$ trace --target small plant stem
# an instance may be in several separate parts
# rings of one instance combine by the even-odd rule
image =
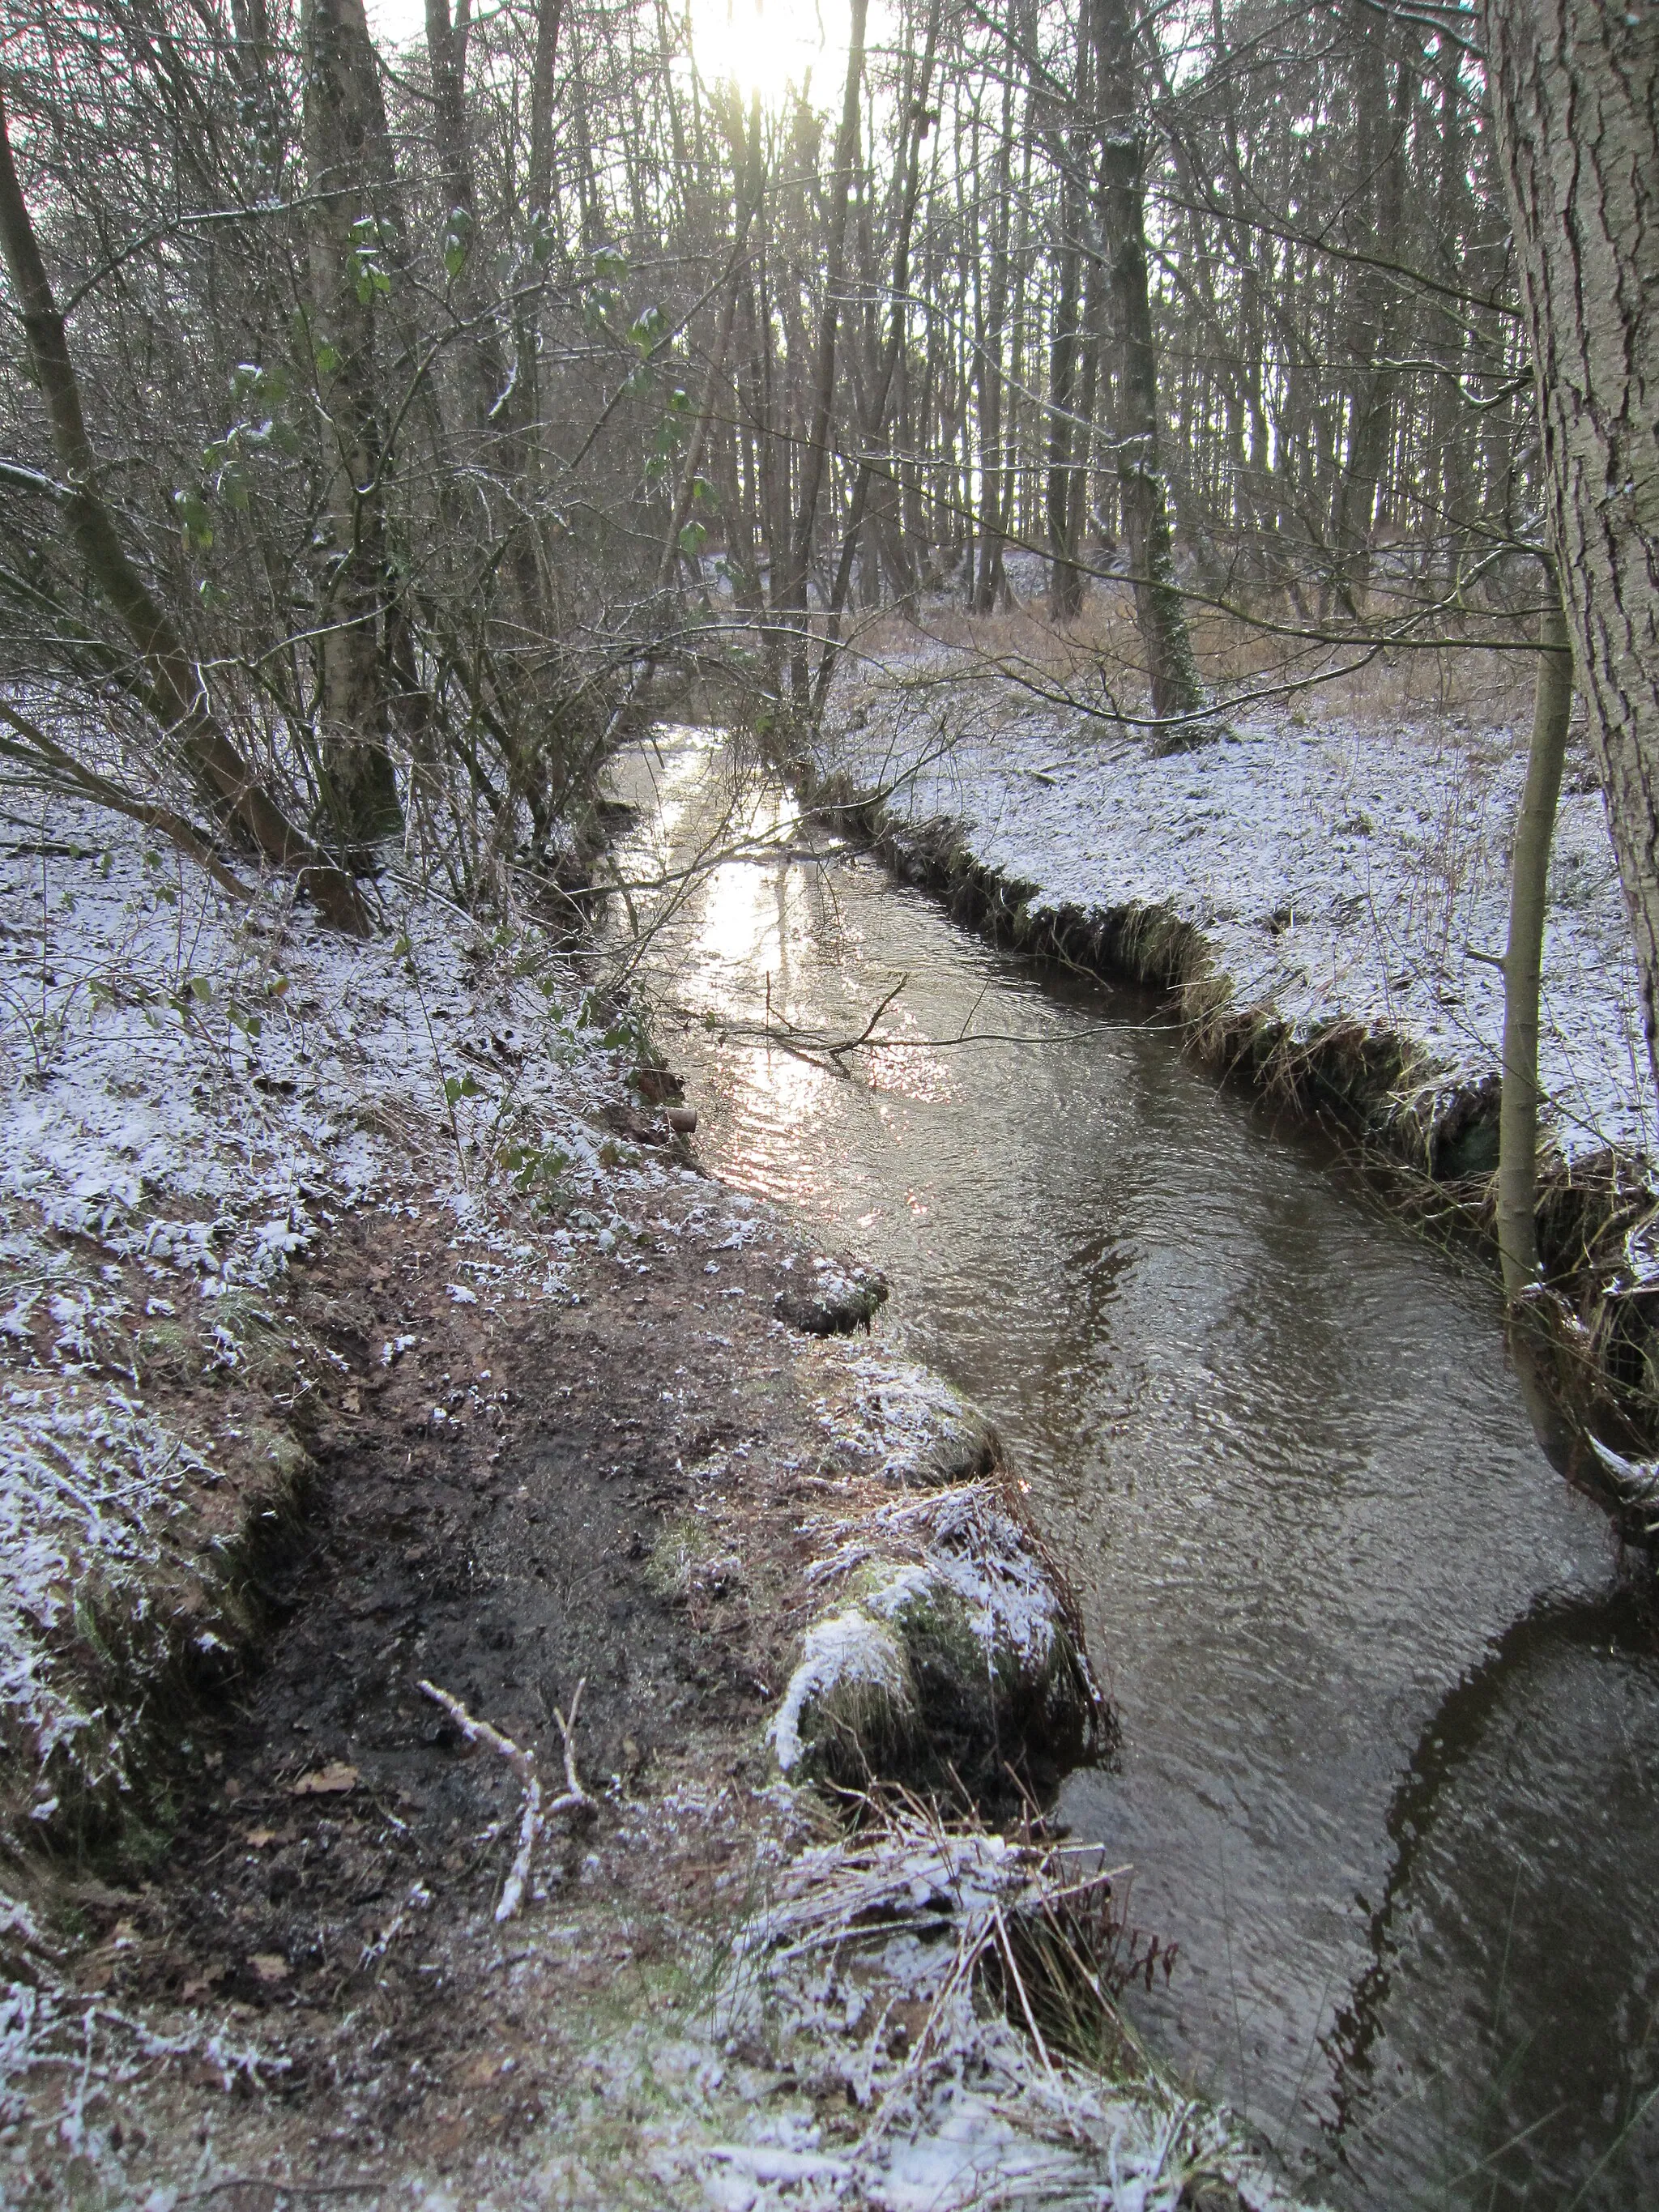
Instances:
[[[1538,1050],[1542,955],[1549,859],[1563,768],[1572,690],[1572,662],[1559,592],[1552,570],[1547,605],[1540,619],[1534,719],[1528,769],[1514,845],[1510,925],[1504,971],[1505,983],[1497,1224],[1505,1297],[1513,1302],[1534,1282],[1538,1267],[1535,1216],[1539,1097]]]

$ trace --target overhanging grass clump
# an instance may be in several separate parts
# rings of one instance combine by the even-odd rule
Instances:
[[[849,1599],[810,1627],[770,1737],[784,1774],[853,1790],[890,1782],[994,1816],[1049,1793],[1067,1771],[1100,1754],[1111,1741],[1114,1722],[1089,1669],[1075,1605],[1006,1487],[981,1481],[900,1498],[828,1531],[838,1547],[811,1571],[820,1584],[840,1584]]]

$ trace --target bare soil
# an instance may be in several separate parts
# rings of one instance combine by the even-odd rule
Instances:
[[[294,1288],[295,1316],[331,1354],[332,1382],[307,1401],[301,1434],[319,1468],[298,1536],[262,1593],[273,1626],[261,1668],[189,1723],[173,1826],[149,1856],[61,1874],[45,1901],[56,1926],[76,1928],[74,1982],[158,2031],[261,2054],[227,2099],[222,2057],[117,2069],[82,2114],[82,2151],[65,2166],[55,2095],[0,2133],[0,2199],[113,2203],[189,2177],[250,2205],[356,2158],[429,2173],[514,2142],[584,2091],[580,2057],[598,2021],[703,1970],[742,1900],[732,1894],[769,1815],[762,1718],[784,1680],[801,1607],[802,1501],[830,1487],[824,1435],[773,1307],[789,1247],[762,1238],[713,1262],[696,1218],[624,1267],[592,1255],[574,1304],[458,1302],[447,1218],[434,1208],[416,1221],[368,1212],[350,1219]],[[559,1713],[580,1698],[574,1752],[595,1809],[549,1826],[527,1917],[498,1929],[492,1917],[518,1827],[520,1784],[506,1760],[471,1744],[419,1686],[428,1680],[538,1755],[550,1795],[561,1784]],[[711,1186],[684,1185],[689,1214]]]

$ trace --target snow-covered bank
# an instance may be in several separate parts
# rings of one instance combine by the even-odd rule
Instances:
[[[848,674],[836,691],[813,771],[846,793],[874,798],[874,814],[900,841],[948,834],[1031,920],[1113,921],[1120,933],[1186,937],[1186,951],[1165,978],[1196,985],[1191,1008],[1234,1035],[1270,1030],[1281,1068],[1293,1068],[1298,1048],[1335,1033],[1400,1045],[1384,1108],[1407,1152],[1432,1152],[1425,1137],[1450,1113],[1493,1121],[1502,1032],[1502,956],[1509,911],[1509,844],[1527,760],[1524,732],[1473,729],[1456,719],[1365,729],[1300,708],[1242,720],[1224,743],[1161,760],[1097,722],[1054,709],[959,653],[928,648]],[[1574,748],[1553,854],[1539,1056],[1548,1139],[1568,1164],[1610,1152],[1642,1160],[1659,1153],[1628,922],[1589,757]]]
[[[453,1254],[454,1300],[562,1296],[573,1251],[631,1244],[642,1204],[685,1169],[622,1155],[593,1117],[620,1090],[638,1040],[608,1021],[531,930],[491,935],[431,895],[386,887],[386,927],[368,945],[338,939],[276,884],[241,908],[125,821],[65,800],[42,805],[15,795],[0,845],[0,1711],[5,1813],[73,1823],[94,1808],[106,1819],[131,1790],[137,1742],[168,1675],[214,1668],[240,1635],[232,1568],[243,1538],[284,1513],[309,1466],[305,1440],[320,1376],[344,1362],[297,1328],[285,1299],[291,1262],[321,1249],[340,1220],[368,1204],[440,1218]],[[525,1231],[536,1200],[558,1197],[560,1223],[532,1238]]]
[[[818,772],[879,799],[884,819],[903,830],[949,821],[980,866],[1004,880],[1036,915],[1139,912],[1169,918],[1200,933],[1208,957],[1207,1011],[1273,1021],[1291,1045],[1339,1024],[1393,1035],[1413,1048],[1402,1109],[1486,1085],[1499,1065],[1509,842],[1525,769],[1525,732],[1474,730],[1455,720],[1370,729],[1322,719],[1316,704],[1240,721],[1229,741],[1161,760],[1099,723],[1052,708],[958,653],[936,647],[848,672],[833,698]],[[1581,750],[1570,759],[1552,863],[1540,1054],[1549,1135],[1570,1161],[1611,1148],[1653,1159],[1659,1151],[1629,932],[1599,795]]]
[[[35,1919],[0,1898],[0,2156],[73,2161],[76,2189],[167,2206],[255,2170],[355,2187],[358,2147],[416,2200],[465,2145],[477,2203],[611,2202],[618,2131],[673,2203],[967,2204],[1014,2173],[1032,2203],[1127,2185],[1170,2207],[1196,2175],[1255,2172],[1236,2130],[1126,2058],[1121,2082],[1042,2054],[969,1956],[995,1923],[1017,1929],[1042,1886],[1032,1856],[930,1826],[795,1860],[830,1825],[822,1799],[778,1783],[763,1742],[804,1636],[827,1608],[902,1627],[919,1698],[940,1636],[979,1680],[1001,1758],[1027,1674],[1046,1729],[1064,1692],[1080,1734],[1096,1701],[1066,1600],[996,1468],[994,1440],[954,1392],[882,1348],[802,1336],[774,1317],[804,1278],[822,1298],[859,1280],[641,1130],[635,1030],[526,928],[491,932],[406,889],[371,945],[342,944],[270,889],[246,911],[143,849],[126,824],[54,806],[3,856],[4,1386],[0,1417],[0,1728],[9,1819],[62,1840],[89,1814],[107,1835],[175,1751],[173,1807],[89,1887],[0,1836]],[[593,1824],[562,1865],[550,1838],[509,1954],[491,1917],[504,1824],[488,1787],[398,1695],[428,1668],[532,1742],[560,1678],[517,1599],[546,1569],[581,1639],[583,1758]],[[228,1555],[273,1512],[320,1528],[318,1570],[231,1730],[170,1692],[182,1668],[232,1664],[248,1636]],[[453,2136],[436,2086],[412,2092],[405,2029],[478,2104],[542,2078],[556,2121]],[[620,2000],[618,1940],[657,1912],[677,1981],[643,1967]],[[792,1942],[790,1911],[827,1930],[851,1901],[852,2000],[834,1949]],[[621,1731],[655,1703],[660,1766]],[[678,1653],[672,1701],[655,1689],[653,1638]],[[566,2120],[579,2056],[593,2110]],[[943,1911],[964,1958],[926,1940]],[[733,1947],[757,1895],[774,1903]]]

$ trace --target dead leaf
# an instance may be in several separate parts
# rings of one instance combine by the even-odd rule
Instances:
[[[287,1960],[277,1954],[263,1954],[251,1955],[247,1962],[256,1978],[264,1984],[277,1984],[289,1977],[290,1970]]]
[[[249,1847],[256,1850],[262,1850],[277,1839],[276,1831],[262,1827],[246,1832],[245,1839]]]
[[[355,1384],[343,1393],[342,1401],[344,1410],[352,1413],[361,1413],[362,1407],[361,1391]]]
[[[216,1962],[185,1982],[180,1993],[182,2001],[188,2002],[208,1993],[227,1973],[228,1968],[224,1962]]]
[[[474,2059],[460,2069],[457,2077],[459,2084],[469,2087],[482,2087],[487,2086],[501,2072],[503,2061],[486,2053]]]
[[[291,1787],[291,1794],[300,1796],[349,1793],[357,1787],[360,1778],[359,1770],[341,1761],[333,1761],[300,1778]]]

